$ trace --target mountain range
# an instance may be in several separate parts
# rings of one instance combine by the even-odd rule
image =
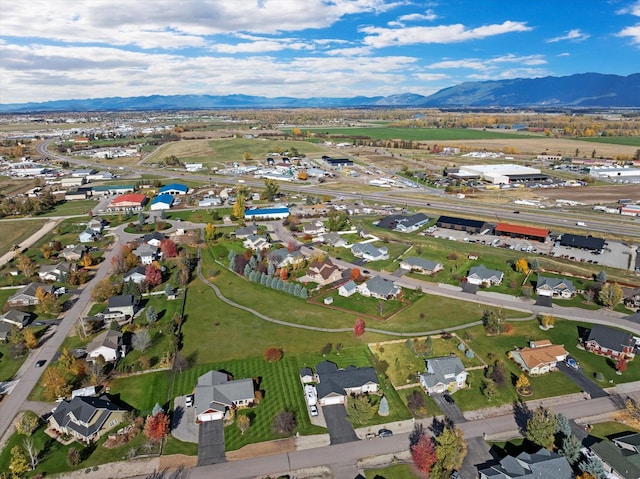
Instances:
[[[560,77],[549,77],[526,79],[520,78],[516,79],[476,82],[467,82],[443,89],[429,96],[407,93],[388,96],[339,98],[321,97],[304,98],[280,97],[273,98],[237,94],[229,95],[175,95],[169,96],[157,95],[138,97],[120,97],[53,101],[13,104],[0,104],[0,113],[108,111],[195,110],[231,108],[342,108],[365,107],[490,108],[599,108],[640,107],[640,73],[624,76],[594,73],[586,73]]]

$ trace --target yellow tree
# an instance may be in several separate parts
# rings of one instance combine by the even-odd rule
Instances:
[[[53,401],[60,397],[65,397],[70,393],[71,387],[67,383],[65,376],[58,368],[52,367],[48,367],[43,376],[43,389],[44,387],[43,395],[46,400]]]
[[[528,391],[530,387],[530,382],[526,375],[523,373],[521,373],[516,383],[516,388],[523,391]]]
[[[526,274],[529,272],[529,267],[528,262],[525,258],[521,258],[516,261],[515,265],[515,269],[516,271],[521,273]]]
[[[34,275],[37,264],[27,255],[21,255],[18,259],[17,264],[18,268],[27,278],[31,278]]]
[[[555,319],[553,315],[547,314],[542,316],[541,320],[541,324],[544,328],[548,328],[554,325],[555,321]]]
[[[245,198],[243,194],[238,194],[236,198],[236,201],[233,207],[233,215],[239,220],[240,220],[244,219],[245,215]]]
[[[87,253],[83,255],[82,260],[82,264],[85,268],[89,267],[93,265],[93,259],[91,255]]]
[[[28,328],[24,330],[24,336],[25,346],[29,349],[35,349],[38,345],[38,340],[32,328]]]
[[[42,244],[41,251],[45,259],[49,259],[51,255],[53,250],[50,244],[48,243]]]
[[[207,240],[213,240],[215,237],[215,225],[212,223],[208,223],[205,227],[205,236]]]

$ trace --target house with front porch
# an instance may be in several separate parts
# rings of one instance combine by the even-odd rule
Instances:
[[[557,363],[565,361],[569,354],[562,345],[554,345],[548,340],[542,340],[538,341],[530,341],[529,347],[517,349],[509,352],[508,357],[516,363],[522,371],[530,375],[539,375],[547,373],[557,368]]]
[[[318,380],[316,387],[319,405],[324,406],[338,404],[344,404],[345,400],[348,395],[359,395],[369,393],[377,393],[379,386],[378,378],[373,367],[360,367],[350,366],[344,369],[339,369],[335,363],[328,361],[323,361],[316,366],[316,376]]]
[[[380,276],[376,276],[357,286],[358,293],[366,297],[371,297],[384,300],[388,300],[393,299],[400,295],[402,289],[393,282]]]
[[[634,359],[637,345],[636,340],[631,333],[595,323],[591,328],[586,330],[582,339],[581,344],[584,349],[598,355],[606,356],[616,360],[622,356],[628,360]]]
[[[466,387],[466,381],[468,374],[459,357],[455,356],[445,356],[427,359],[426,364],[426,372],[420,375],[420,382],[422,386],[428,394],[438,394],[446,392],[454,392],[459,389]]]
[[[536,293],[541,296],[563,299],[572,299],[576,294],[576,289],[573,284],[572,281],[565,278],[558,278],[541,276],[539,275],[537,280],[536,289]]]
[[[203,422],[223,419],[228,410],[252,405],[255,396],[253,379],[249,378],[245,379],[233,380],[227,373],[215,370],[211,370],[198,378],[194,393],[194,402],[196,421]]]
[[[467,282],[476,285],[485,287],[502,284],[501,283],[505,274],[502,271],[494,270],[488,268],[481,264],[482,265],[470,268],[469,273],[466,278]]]
[[[363,259],[367,261],[378,261],[385,260],[389,259],[388,249],[385,247],[376,248],[373,244],[369,243],[355,243],[351,248],[352,253],[357,257]]]
[[[37,282],[33,282],[22,287],[14,294],[8,298],[7,303],[10,307],[25,306],[30,306],[39,304],[40,301],[37,296],[37,292],[41,287],[45,294],[53,294],[54,290],[53,286]]]

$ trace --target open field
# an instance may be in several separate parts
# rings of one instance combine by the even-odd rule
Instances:
[[[332,136],[337,136],[345,138],[368,138],[376,140],[413,140],[417,141],[452,140],[473,140],[496,139],[506,139],[524,137],[536,137],[529,133],[514,132],[508,133],[504,131],[457,128],[444,128],[440,129],[432,128],[408,128],[386,127],[346,127],[344,128],[305,128],[304,131]]]
[[[35,219],[33,220],[6,220],[0,221],[0,256],[10,251],[15,244],[19,244],[23,241],[42,228],[44,221]]]

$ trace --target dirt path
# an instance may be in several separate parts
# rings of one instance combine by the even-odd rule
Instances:
[[[39,240],[44,236],[54,229],[61,220],[57,219],[55,220],[50,220],[45,223],[43,227],[28,238],[20,243],[20,249],[23,250],[31,246]],[[12,251],[7,252],[7,253],[0,257],[0,267],[6,264],[13,258],[15,253]]]

